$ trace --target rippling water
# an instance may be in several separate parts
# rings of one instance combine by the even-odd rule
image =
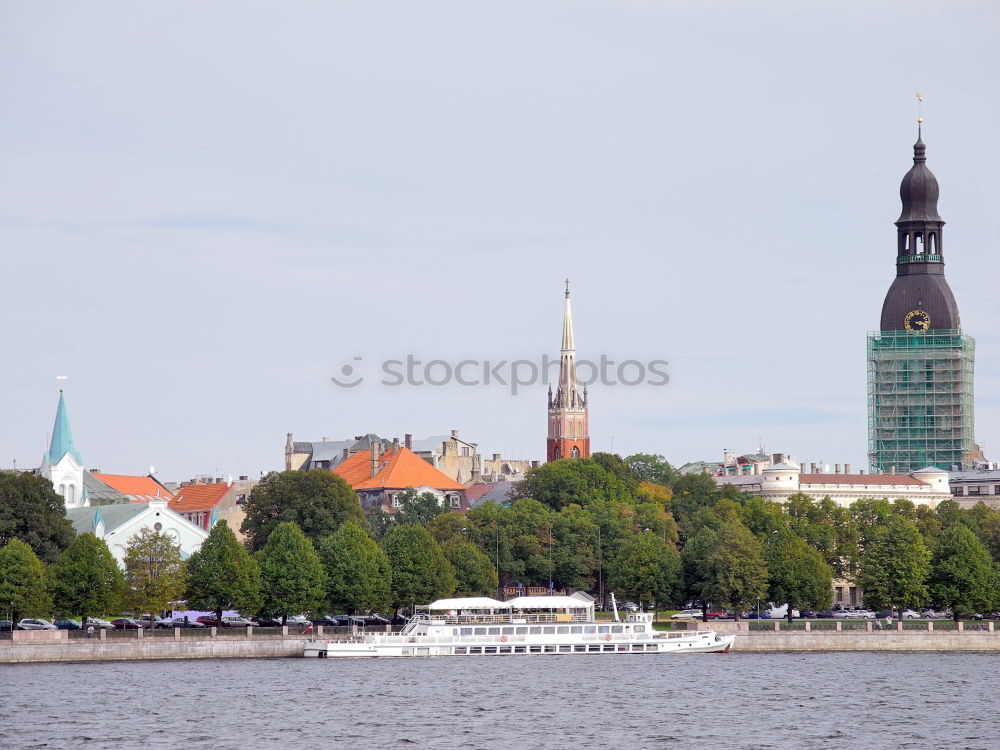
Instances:
[[[657,656],[487,657],[419,659],[338,660],[296,659],[24,665],[0,666],[0,748],[244,748],[319,749],[328,747],[503,748],[727,748],[949,748],[996,750],[1000,745],[998,656],[987,654],[739,654],[724,655]]]

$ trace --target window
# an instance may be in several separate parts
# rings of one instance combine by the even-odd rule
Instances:
[[[1000,495],[1000,485],[996,485],[995,487],[994,485],[994,493],[992,494],[999,495]]]
[[[542,628],[543,635],[544,634],[554,634],[555,632],[555,627],[549,626],[547,626]]]
[[[960,486],[952,486],[950,489],[952,494],[958,496],[962,495],[962,487]]]
[[[556,629],[556,633],[559,634],[568,634],[569,632],[569,627],[567,626],[558,626]]]
[[[574,458],[579,458],[580,456],[580,452],[578,447],[574,446],[572,449],[571,453],[571,457]]]
[[[635,628],[635,632],[640,633],[645,632],[645,626],[643,625],[636,625]]]
[[[581,634],[583,631],[583,627],[578,625],[574,626],[572,626],[570,632],[574,634]]]
[[[500,633],[500,628],[498,627],[492,627],[488,628],[488,634],[491,635],[499,635]]]
[[[982,494],[981,491],[982,488],[979,486],[970,486],[968,489],[968,495],[973,495],[977,496]]]
[[[502,634],[506,635],[510,635],[515,633],[515,628],[511,627],[503,627],[501,630]]]
[[[454,652],[455,655],[463,655],[467,654],[468,651],[466,647],[455,647]]]
[[[586,650],[586,645],[582,644],[577,644],[573,646],[574,653],[575,652],[585,652]]]
[[[529,629],[530,634],[534,635],[541,634],[541,628],[538,626],[534,626]]]
[[[514,649],[514,653],[517,654],[522,654],[526,653],[527,650],[525,646],[515,646]]]
[[[611,626],[611,632],[614,633],[620,633],[624,632],[624,630],[623,626],[619,625],[613,625],[615,626]]]
[[[467,447],[462,447],[461,451],[461,455],[464,457],[468,457],[470,455],[469,448]]]
[[[454,509],[458,509],[462,506],[458,496],[450,496],[450,507]]]
[[[75,485],[71,484],[67,486],[67,494],[66,501],[69,503],[75,503]]]
[[[520,627],[515,628],[515,633],[519,635],[524,635],[528,633],[528,628],[522,626]]]
[[[596,626],[590,625],[588,626],[584,626],[584,632],[590,634],[596,633]]]
[[[610,631],[609,626],[605,625],[601,625],[603,626],[598,626],[598,633],[609,633]]]
[[[394,495],[392,496],[391,497],[391,503],[393,508],[401,508],[402,506],[401,502],[399,501],[395,495]]]

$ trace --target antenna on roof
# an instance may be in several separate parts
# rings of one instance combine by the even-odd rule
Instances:
[[[154,465],[150,465],[149,468],[149,475],[151,476],[155,474],[155,467]]]

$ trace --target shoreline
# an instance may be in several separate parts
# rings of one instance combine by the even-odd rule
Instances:
[[[0,664],[94,662],[239,658],[303,658],[303,646],[310,638],[299,636],[257,637],[240,635],[193,638],[80,639],[43,642],[0,642]],[[887,651],[912,652],[1000,652],[1000,631],[867,631],[863,630],[825,631],[799,631],[739,631],[734,653],[823,652],[862,652]]]

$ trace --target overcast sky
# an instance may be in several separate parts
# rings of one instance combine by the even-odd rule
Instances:
[[[240,475],[282,467],[285,432],[305,441],[363,434],[430,436],[456,428],[485,452],[544,459],[546,387],[383,387],[378,363],[387,358],[509,360],[559,354],[563,279],[571,277],[578,357],[670,361],[667,387],[591,386],[592,450],[662,453],[676,464],[764,447],[806,460],[867,465],[865,335],[879,323],[882,300],[893,278],[899,181],[911,164],[918,90],[923,91],[928,164],[940,181],[947,270],[967,332],[976,338],[977,437],[992,458],[1000,457],[1000,136],[1000,2],[738,2],[609,0],[465,2],[8,2],[0,4],[0,323],[0,466],[37,467],[51,429],[62,374],[75,441],[88,467],[181,480],[197,474]],[[353,389],[337,388],[330,380],[347,363],[367,380]]]

